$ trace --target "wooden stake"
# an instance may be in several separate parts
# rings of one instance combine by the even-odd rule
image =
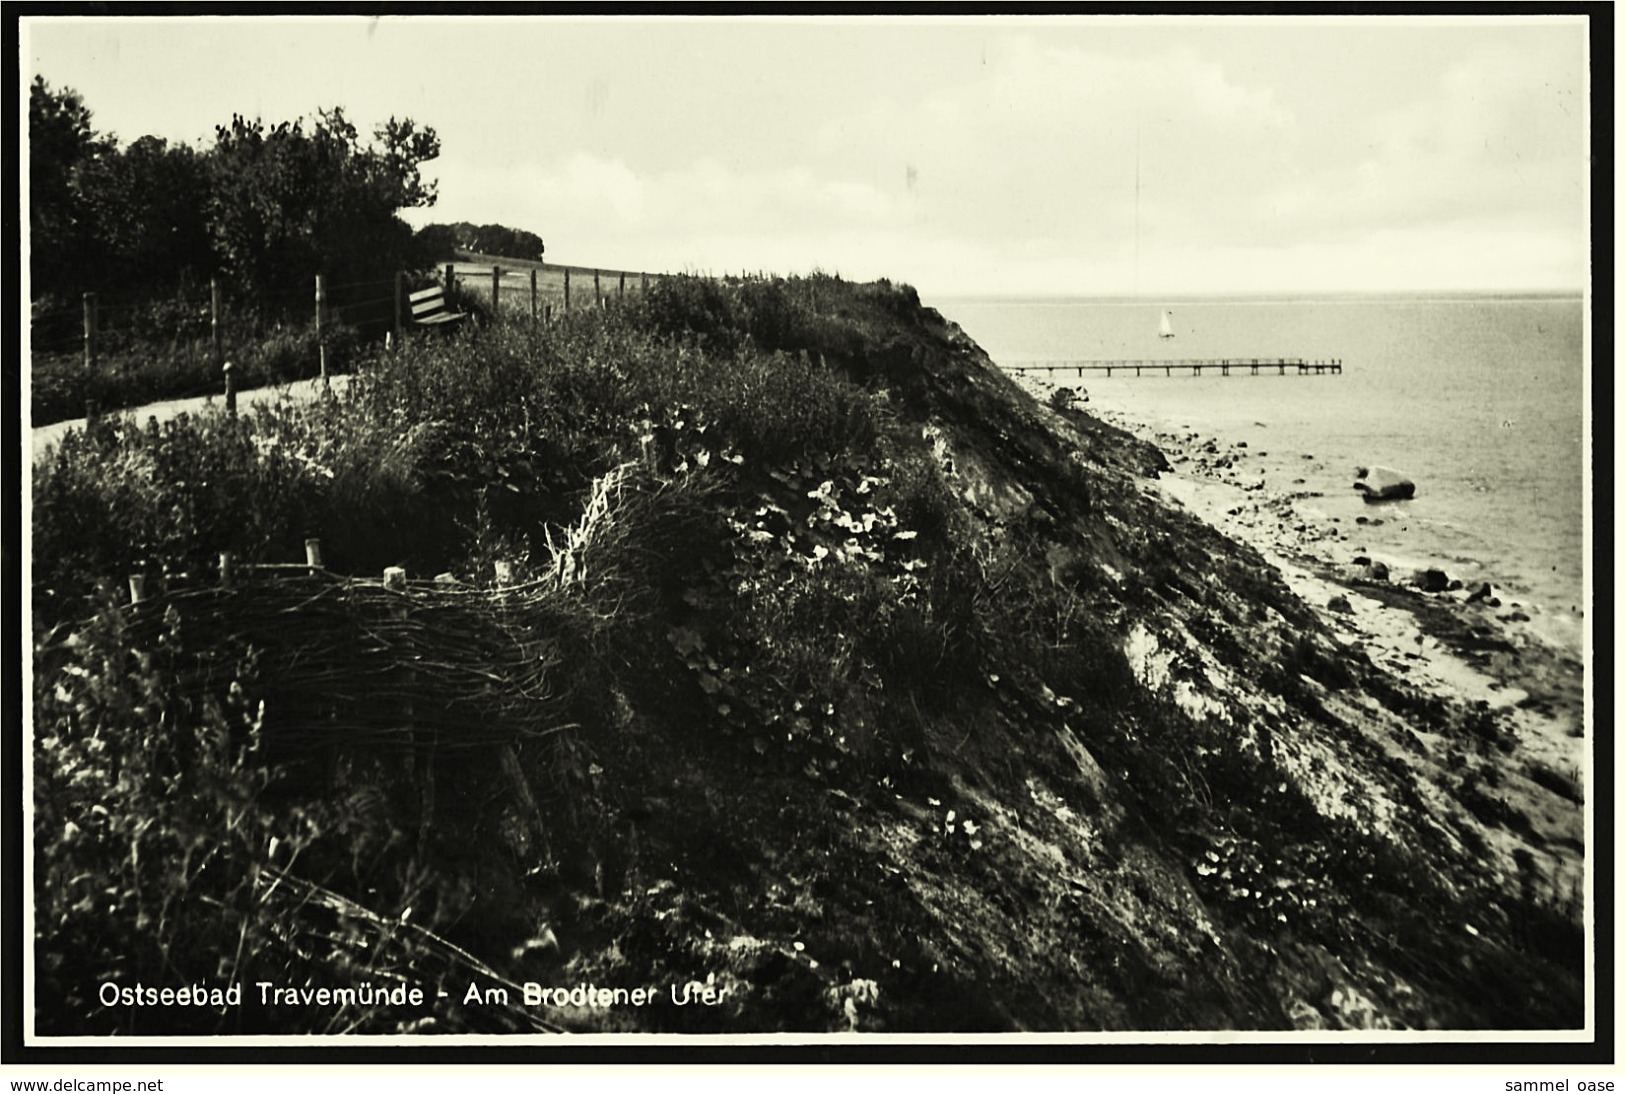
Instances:
[[[313,537],[305,539],[305,545],[307,564],[312,570],[322,569],[321,542],[320,538]]]
[[[500,266],[493,266],[492,271],[492,301],[491,305],[493,317],[499,315],[499,305],[501,270]]]
[[[565,268],[564,272],[563,293],[564,301],[563,308],[566,313],[570,310],[571,298],[571,276],[569,268]]]
[[[139,604],[146,598],[146,574],[130,574],[129,583],[132,604]]]
[[[319,347],[320,373],[325,385],[328,379],[327,349],[323,327],[326,298],[324,274],[317,274],[315,280],[315,323]]]
[[[404,319],[403,314],[405,293],[404,282],[404,271],[396,271],[394,278],[394,347],[398,348],[401,344],[404,334]]]
[[[418,841],[420,854],[427,847],[435,809],[435,784],[433,763],[434,731],[421,731],[416,724],[414,702],[408,697],[403,704],[400,713],[410,748],[406,758],[407,774],[412,780],[418,795]],[[406,571],[400,567],[387,567],[382,574],[385,589],[406,593]],[[402,683],[408,696],[412,694],[416,681],[416,671],[408,663],[400,669]],[[409,602],[404,596],[389,609],[396,619],[403,621],[408,618]]]
[[[534,323],[538,316],[538,303],[537,270],[532,268],[529,275],[531,311],[531,317]]]
[[[222,358],[220,328],[220,298],[218,280],[211,277],[210,284],[211,336],[211,361],[216,364],[221,362]]]
[[[93,292],[83,293],[83,324],[84,358],[87,369],[94,368],[97,358],[97,294]]]
[[[235,416],[236,408],[235,366],[228,361],[223,364],[222,369],[224,377],[224,392],[225,404],[228,414]]]

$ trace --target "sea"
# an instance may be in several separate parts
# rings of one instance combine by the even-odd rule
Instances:
[[[1579,653],[1589,586],[1590,406],[1587,302],[1579,295],[1388,295],[1139,299],[943,297],[924,301],[955,322],[1001,366],[1038,361],[1277,357],[1342,360],[1342,374],[1304,375],[1231,369],[1231,376],[1145,373],[1054,373],[1055,382],[1084,389],[1090,405],[1159,431],[1196,432],[1228,444],[1246,441],[1250,473],[1262,471],[1269,491],[1298,495],[1300,514],[1338,522],[1352,534],[1347,549],[1416,566],[1436,566],[1467,583],[1488,582],[1542,618],[1541,634]],[[1394,467],[1417,484],[1415,499],[1369,506],[1352,487],[1359,466]],[[1175,336],[1158,337],[1165,310]]]

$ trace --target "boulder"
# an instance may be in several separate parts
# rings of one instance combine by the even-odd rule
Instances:
[[[1425,592],[1436,593],[1447,591],[1450,586],[1450,579],[1444,571],[1434,568],[1416,570],[1411,579],[1411,584]]]
[[[1367,502],[1409,499],[1414,497],[1416,489],[1414,482],[1396,470],[1386,467],[1375,466],[1357,468],[1355,489],[1362,493]]]
[[[1349,578],[1356,580],[1384,583],[1388,582],[1390,578],[1390,573],[1388,565],[1380,561],[1375,561],[1364,555],[1359,555],[1353,559],[1346,573]]]
[[[1354,614],[1354,610],[1350,602],[1346,596],[1340,595],[1335,595],[1329,599],[1327,606],[1329,610],[1348,615]]]

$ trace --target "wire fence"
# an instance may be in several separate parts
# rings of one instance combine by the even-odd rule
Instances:
[[[257,387],[328,375],[330,362],[341,366],[366,339],[382,341],[397,322],[396,296],[403,275],[391,273],[380,277],[332,283],[320,276],[245,297],[223,293],[219,283],[185,284],[163,293],[84,293],[78,301],[36,300],[29,317],[30,401],[33,421],[39,425],[162,400],[215,395],[232,386]]]
[[[60,357],[81,353],[87,366],[94,367],[102,356],[138,347],[150,350],[217,352],[222,344],[275,331],[356,329],[370,335],[403,337],[413,320],[403,297],[429,284],[461,290],[488,304],[492,314],[547,320],[568,311],[605,307],[635,292],[644,292],[664,275],[556,264],[497,260],[461,261],[444,264],[427,276],[400,272],[388,277],[333,283],[318,275],[304,285],[257,293],[247,300],[224,297],[216,284],[184,286],[169,295],[85,293],[79,303],[45,302],[35,304],[30,315],[30,352],[36,357]]]
[[[478,296],[487,303],[493,314],[526,316],[542,322],[567,312],[589,308],[603,308],[625,299],[629,295],[646,291],[666,275],[654,273],[472,256],[447,264],[441,274],[441,283],[455,282],[466,292]]]
[[[648,289],[667,275],[516,260],[492,260],[466,255],[428,271],[404,271],[340,282],[315,274],[301,285],[287,284],[246,297],[223,293],[217,281],[184,284],[167,293],[84,293],[77,303],[59,298],[35,301],[29,316],[32,420],[41,425],[165,399],[218,394],[223,387],[244,389],[328,376],[332,368],[343,370],[362,348],[398,345],[416,329],[457,326],[471,314],[548,323],[571,311],[608,308]],[[410,295],[431,285],[445,289],[440,306],[429,315],[415,315]]]
[[[154,352],[192,348],[203,354],[219,345],[276,331],[390,323],[394,317],[394,277],[323,287],[325,299],[318,307],[314,286],[258,294],[247,300],[225,297],[210,285],[162,296],[85,293],[77,306],[60,304],[35,305],[30,314],[30,350],[35,357],[83,353],[86,364],[94,366],[102,356],[138,348]]]

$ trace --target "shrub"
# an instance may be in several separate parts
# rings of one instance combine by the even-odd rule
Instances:
[[[749,333],[748,312],[739,285],[704,277],[675,276],[659,279],[640,300],[641,319],[656,335],[668,338],[691,337],[700,344],[727,353],[738,349],[744,336]]]
[[[290,985],[305,981],[281,941],[291,927],[284,913],[265,898],[261,872],[295,858],[319,832],[314,817],[295,809],[274,818],[261,801],[270,774],[258,764],[259,720],[238,683],[224,702],[185,694],[176,675],[184,655],[173,620],[157,649],[134,649],[126,634],[124,613],[111,600],[68,645],[41,644],[36,650],[34,825],[37,976],[36,1014],[42,1032],[82,1034],[233,1030],[237,1008],[117,1008],[102,1005],[100,985],[170,987],[247,983],[259,977]]]
[[[310,588],[261,587],[259,599],[178,598],[125,609],[110,595],[74,634],[58,628],[36,644],[34,769],[37,1014],[42,1032],[63,1033],[413,1032],[424,1028],[496,1030],[540,1028],[525,1014],[467,1014],[438,1004],[441,984],[495,973],[438,935],[467,915],[472,903],[462,865],[489,855],[456,807],[474,782],[489,792],[494,764],[474,761],[519,736],[559,737],[534,730],[558,704],[533,688],[547,644],[514,640],[511,617],[494,618],[464,598],[432,603],[439,627],[478,631],[480,638],[449,652],[464,665],[418,687],[416,729],[403,730],[385,674],[357,667],[356,677],[387,683],[364,696],[300,642],[360,629],[370,641],[361,658],[393,656],[365,602],[324,614],[287,634],[287,608],[257,616],[252,605],[313,599]],[[427,720],[443,746],[417,759],[434,765],[450,803],[434,815],[456,858],[403,837],[407,816],[423,821],[420,766],[405,777],[390,742],[421,731]],[[427,1005],[365,997],[321,1010],[253,997],[261,980],[282,988],[420,986]],[[243,1006],[124,1007],[103,995],[108,987],[243,989]],[[449,687],[474,705],[436,712],[428,698]],[[439,732],[447,718],[462,729],[456,710],[474,709],[476,726],[455,738]],[[504,655],[520,672],[493,688]],[[271,645],[256,656],[245,634]]]
[[[221,550],[232,550],[248,561],[283,561],[297,556],[307,524],[316,512],[320,466],[246,422],[220,414],[184,415],[163,424],[104,419],[85,431],[68,431],[49,458],[34,467],[34,603],[47,619],[68,602],[84,597],[97,582],[139,572],[158,577],[212,567]]]

